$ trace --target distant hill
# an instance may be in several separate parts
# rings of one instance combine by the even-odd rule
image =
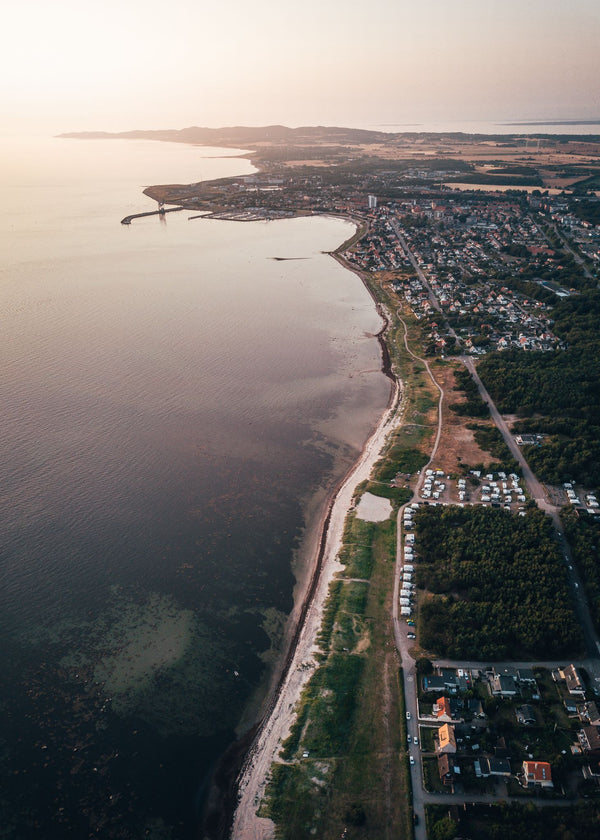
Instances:
[[[62,138],[93,139],[144,139],[213,145],[242,147],[261,142],[294,144],[311,143],[343,143],[354,144],[384,142],[398,135],[383,132],[339,127],[310,127],[290,128],[278,125],[260,127],[245,127],[241,126],[218,128],[191,127],[178,130],[139,130],[115,133],[105,132],[72,132],[58,135]]]

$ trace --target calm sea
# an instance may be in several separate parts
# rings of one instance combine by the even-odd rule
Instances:
[[[382,124],[378,123],[361,125],[360,127],[381,131],[398,132],[441,133],[454,133],[500,135],[506,134],[529,135],[545,134],[564,135],[600,135],[600,119],[596,118],[583,119],[561,119],[557,118],[544,120],[534,118],[530,119],[517,118],[500,120],[468,120],[460,119],[441,121],[407,122],[389,123]]]
[[[190,220],[185,212],[119,225],[126,214],[155,208],[140,192],[146,184],[190,182],[253,171],[249,163],[224,152],[148,141],[3,140],[1,152],[0,313],[2,325],[0,503],[1,560],[0,793],[3,838],[196,838],[197,814],[204,784],[261,683],[293,602],[294,568],[302,573],[302,541],[312,500],[324,497],[351,462],[388,401],[388,383],[381,373],[378,346],[371,334],[381,326],[361,281],[325,254],[350,235],[351,225],[322,217],[266,224]]]

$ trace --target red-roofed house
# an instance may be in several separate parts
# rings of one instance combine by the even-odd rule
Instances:
[[[523,761],[523,766],[524,786],[527,787],[553,788],[551,766],[548,762],[532,761]]]
[[[438,720],[448,722],[452,720],[452,713],[449,699],[446,697],[440,697],[433,706],[433,713]]]

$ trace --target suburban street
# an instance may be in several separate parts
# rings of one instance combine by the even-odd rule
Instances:
[[[424,273],[418,264],[403,235],[396,220],[392,220],[391,224],[397,236],[399,241],[402,246],[421,282],[428,292],[429,299],[433,308],[438,312],[442,312],[440,304],[431,287]]]

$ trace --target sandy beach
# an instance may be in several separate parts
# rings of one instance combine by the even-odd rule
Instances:
[[[316,571],[292,645],[286,670],[261,723],[254,741],[247,755],[238,779],[238,803],[234,816],[231,835],[234,840],[267,840],[274,836],[274,825],[271,820],[258,817],[256,811],[264,794],[271,765],[277,759],[281,743],[288,735],[295,716],[295,708],[305,686],[317,665],[316,655],[318,651],[316,640],[322,620],[324,606],[330,584],[342,567],[337,558],[341,547],[345,520],[352,503],[355,489],[360,482],[368,479],[389,434],[395,426],[400,390],[399,383],[394,381],[389,404],[371,436],[365,444],[358,460],[347,474],[338,488],[323,518],[323,531],[320,554],[315,563]],[[385,321],[386,315],[380,312]]]

